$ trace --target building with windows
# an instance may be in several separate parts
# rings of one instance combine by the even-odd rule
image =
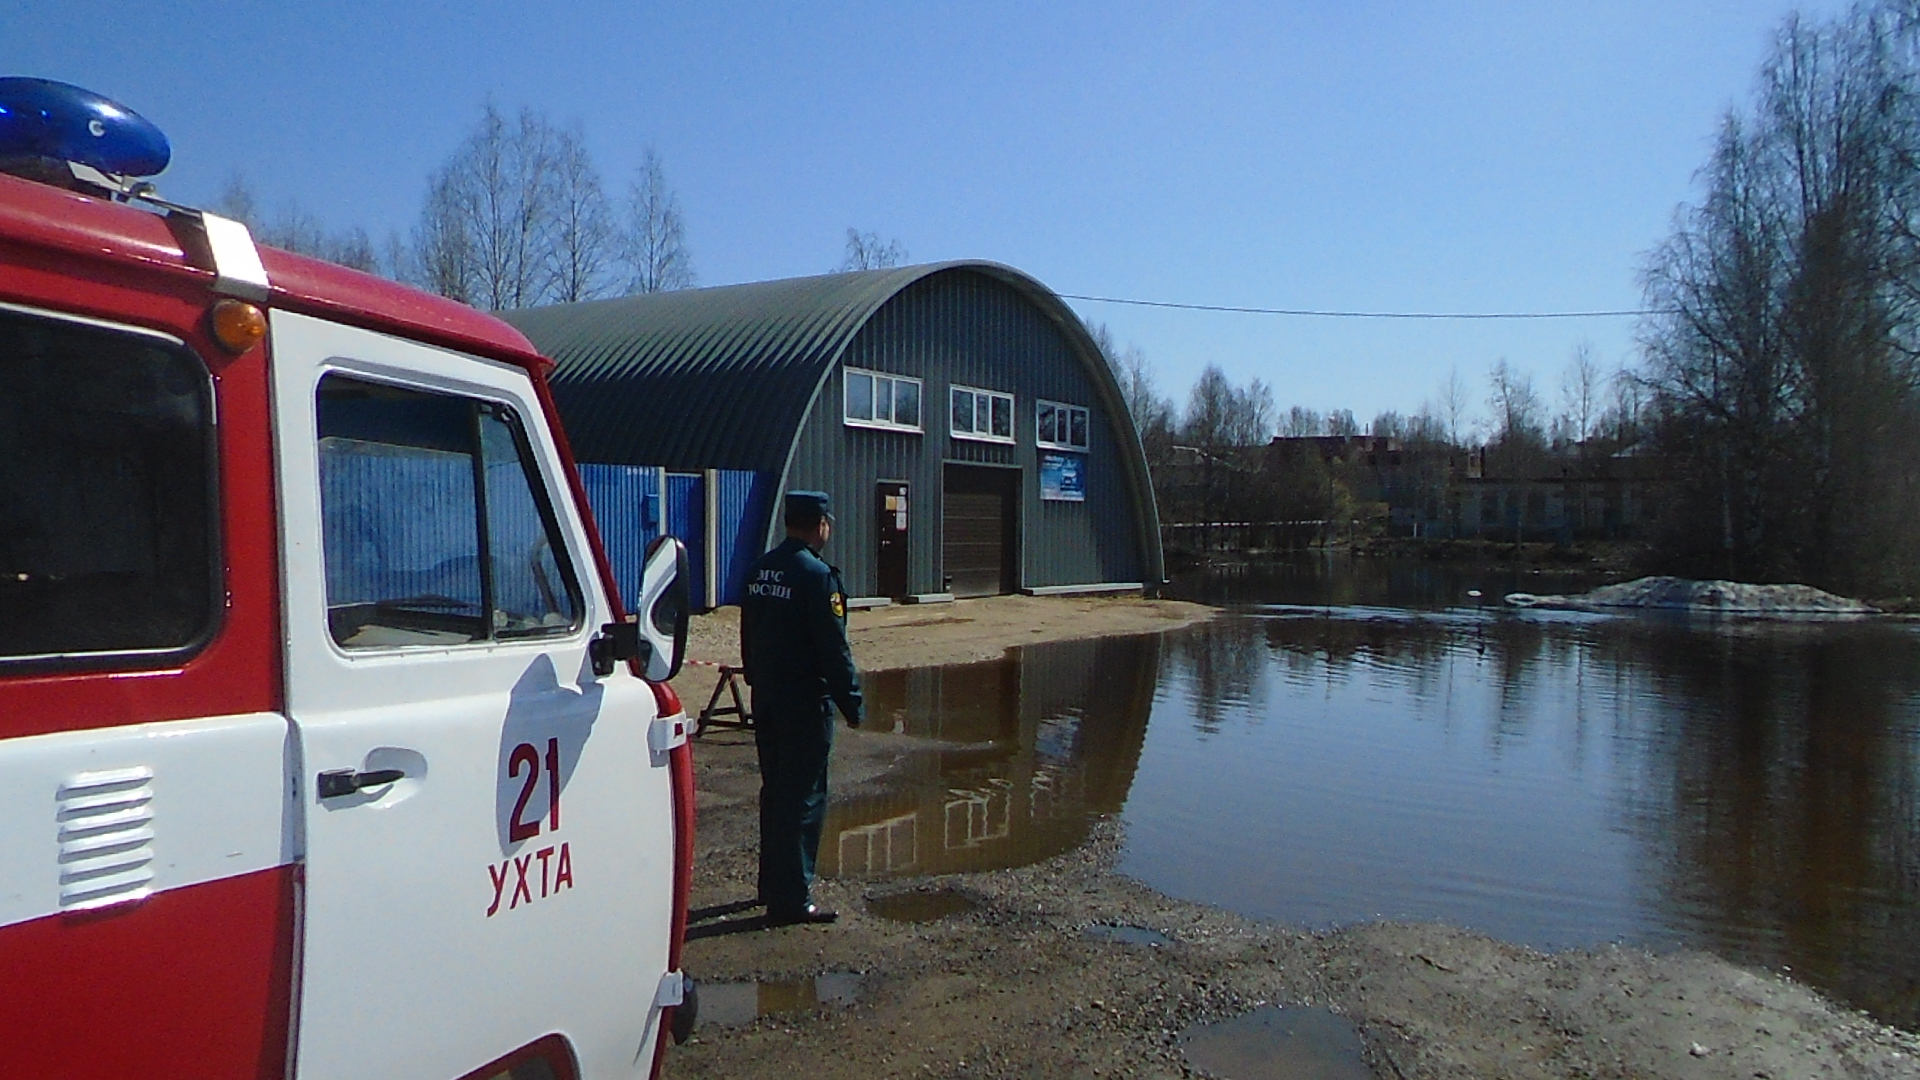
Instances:
[[[1055,294],[1019,270],[987,262],[952,262],[595,301],[508,313],[507,317],[556,363],[554,394],[610,547],[635,550],[651,532],[672,531],[694,547],[705,606],[734,602],[747,564],[781,535],[777,492],[819,488],[833,495],[837,526],[828,552],[858,601],[930,600],[1001,593],[1140,590],[1163,578],[1158,523],[1146,462],[1118,385],[1083,324]],[[631,469],[638,503],[614,492]]]

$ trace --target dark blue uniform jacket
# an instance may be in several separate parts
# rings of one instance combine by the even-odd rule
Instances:
[[[742,608],[741,644],[746,675],[757,694],[770,692],[782,698],[831,699],[850,722],[859,723],[864,713],[859,679],[846,636],[846,598],[839,572],[819,558],[802,540],[789,538],[759,559],[748,577]]]

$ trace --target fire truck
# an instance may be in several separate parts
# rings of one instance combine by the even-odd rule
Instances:
[[[693,844],[692,774],[684,712],[670,687],[686,637],[686,556],[675,540],[656,540],[625,611],[547,389],[547,363],[515,329],[467,307],[320,261],[255,245],[244,224],[161,199],[148,182],[171,153],[160,131],[128,109],[63,83],[0,78],[0,259],[0,1077],[593,1079],[657,1074],[668,1033],[686,1034],[695,1011],[680,962]]]

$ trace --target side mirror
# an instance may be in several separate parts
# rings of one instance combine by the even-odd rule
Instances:
[[[690,609],[689,567],[686,550],[680,539],[662,535],[649,545],[644,561],[637,610],[639,637],[647,646],[642,651],[644,678],[652,683],[671,680],[681,669],[687,644]]]

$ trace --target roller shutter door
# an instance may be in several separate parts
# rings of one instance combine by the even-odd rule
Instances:
[[[945,471],[942,524],[943,540],[943,569],[950,591],[960,597],[995,595],[1014,592],[1018,585],[1016,550],[1017,524],[1014,498],[1020,474],[1017,470],[948,466]]]

